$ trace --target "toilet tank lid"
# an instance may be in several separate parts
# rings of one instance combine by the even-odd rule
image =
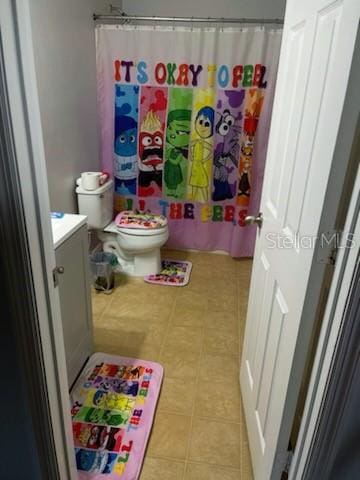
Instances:
[[[94,190],[88,190],[84,189],[81,185],[80,177],[77,181],[76,193],[78,194],[93,195],[98,195],[103,193],[107,191],[113,187],[113,181],[114,180],[110,179],[105,183],[98,188]]]

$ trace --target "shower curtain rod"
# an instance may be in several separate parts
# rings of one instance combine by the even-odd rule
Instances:
[[[155,16],[150,16],[128,15],[124,13],[118,14],[95,14],[93,16],[94,21],[102,21],[106,23],[108,21],[118,21],[124,24],[133,21],[141,21],[177,23],[207,23],[230,24],[268,24],[283,25],[283,19],[276,18],[272,19],[248,18],[222,18],[200,17],[177,17]]]

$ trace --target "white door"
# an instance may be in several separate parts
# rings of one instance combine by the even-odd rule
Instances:
[[[288,0],[287,5],[268,152],[261,208],[263,215],[263,226],[259,231],[255,252],[240,378],[255,480],[279,479],[283,468],[306,352],[308,334],[311,329],[310,319],[318,299],[309,294],[309,279],[318,259],[310,240],[318,234],[323,214],[324,199],[333,161],[333,157],[356,38],[360,13],[360,0]]]

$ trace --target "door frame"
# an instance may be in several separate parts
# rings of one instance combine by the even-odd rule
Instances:
[[[338,372],[334,372],[336,354],[341,353],[342,345],[340,338],[345,329],[344,322],[349,306],[348,300],[353,286],[359,260],[360,230],[360,169],[359,167],[344,232],[353,235],[352,240],[355,245],[351,248],[343,248],[340,252],[331,287],[322,325],[308,392],[299,436],[289,474],[289,480],[297,480],[311,478],[310,468],[314,468],[317,462],[321,463],[324,459],[320,456],[314,460],[313,453],[317,450],[316,446],[326,433],[326,429],[320,432],[320,422],[324,422],[325,414],[324,406],[329,394],[330,380],[333,385],[340,376]]]
[[[329,379],[333,380],[333,358],[340,347],[339,342],[343,328],[342,322],[347,309],[347,301],[352,285],[352,280],[358,258],[360,243],[360,168],[359,164],[360,156],[360,98],[358,94],[358,86],[360,82],[360,29],[359,27],[355,45],[350,75],[334,155],[334,162],[338,162],[337,173],[341,166],[347,165],[348,169],[341,184],[337,183],[340,175],[331,176],[333,181],[330,185],[330,190],[343,191],[338,214],[337,224],[343,224],[343,229],[330,288],[322,321],[319,335],[302,417],[299,434],[289,472],[289,480],[300,480],[308,477],[310,463],[314,461],[312,455],[318,433],[318,429],[324,413],[323,406],[328,394]],[[326,195],[326,204],[328,209],[333,208],[332,198],[337,195]],[[350,241],[347,247],[344,240],[347,235],[353,236],[354,246]]]
[[[75,480],[77,475],[74,452],[64,345],[58,287],[54,286],[52,272],[56,265],[53,244],[50,216],[50,207],[44,149],[33,52],[29,4],[28,0],[1,0],[0,5],[0,40],[3,54],[4,80],[6,84],[9,113],[7,129],[12,133],[17,173],[17,179],[8,179],[11,190],[22,200],[24,226],[31,270],[34,296],[33,309],[34,318],[37,318],[40,352],[43,362],[44,384],[33,387],[46,389],[38,393],[47,396],[56,455],[59,478],[66,480]]]

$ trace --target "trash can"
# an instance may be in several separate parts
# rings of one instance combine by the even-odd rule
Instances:
[[[91,270],[93,277],[93,285],[96,290],[101,291],[105,293],[111,293],[114,287],[114,269],[118,264],[117,256],[112,253],[104,252],[96,252],[90,256],[90,264]]]

